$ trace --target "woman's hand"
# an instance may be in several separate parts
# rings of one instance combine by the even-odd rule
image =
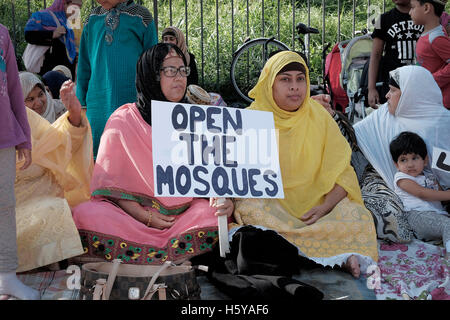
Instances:
[[[380,103],[379,94],[377,90],[375,89],[370,89],[369,87],[368,92],[368,103],[370,107],[374,109],[378,109],[378,104]]]
[[[159,229],[167,229],[171,227],[172,227],[175,222],[175,217],[173,216],[167,216],[155,211],[152,211],[152,213],[151,222],[149,227],[151,227]]]
[[[335,112],[332,108],[330,103],[331,101],[331,96],[327,94],[321,94],[313,96],[310,97],[319,103],[320,103],[333,117]]]
[[[56,28],[53,32],[53,38],[55,39],[60,37],[65,34],[66,34],[66,30],[64,26],[60,26]]]
[[[300,218],[305,224],[310,225],[314,223],[321,218],[326,215],[333,210],[338,203],[348,195],[344,188],[337,184],[335,184],[332,190],[326,195],[323,203],[322,204],[312,208],[307,212]]]
[[[213,207],[217,208],[217,211],[215,212],[215,216],[220,216],[225,215],[229,217],[233,214],[234,208],[234,204],[232,200],[228,198],[225,198],[223,202],[217,200],[222,199],[224,198],[210,198],[210,206]]]
[[[25,162],[20,169],[20,170],[24,170],[28,168],[32,162],[31,150],[29,149],[21,148],[17,150],[18,152],[18,160],[20,161],[25,158]]]
[[[310,225],[314,223],[318,220],[324,216],[329,213],[329,211],[326,206],[322,205],[321,205],[314,207],[307,212],[300,218],[305,224]]]
[[[69,113],[68,117],[69,121],[73,126],[78,127],[81,125],[81,105],[78,99],[75,94],[74,90],[75,84],[70,80],[66,80],[68,81],[64,82],[60,90],[60,97],[62,102],[65,106]]]

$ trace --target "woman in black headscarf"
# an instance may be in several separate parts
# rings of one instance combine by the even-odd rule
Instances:
[[[183,102],[185,95],[187,86],[186,81],[187,77],[190,73],[189,67],[186,67],[186,60],[184,54],[177,46],[170,44],[158,43],[155,47],[144,52],[141,56],[137,64],[136,86],[137,92],[137,108],[146,122],[151,125],[151,100],[178,102]],[[170,88],[167,85],[171,83],[179,83],[179,95],[173,96],[173,92],[169,92]],[[177,67],[180,68],[178,72],[173,69]]]
[[[92,199],[74,208],[73,215],[77,227],[80,233],[86,255],[100,257],[107,260],[120,259],[125,263],[144,264],[160,264],[167,260],[174,261],[181,261],[210,250],[217,239],[217,221],[216,214],[231,216],[234,207],[231,200],[227,200],[223,206],[216,208],[210,207],[208,201],[204,199],[155,197],[153,169],[151,100],[180,102],[184,99],[189,71],[183,53],[174,45],[161,43],[144,52],[138,61],[136,78],[137,102],[123,105],[112,114],[107,123],[101,141],[91,184]]]

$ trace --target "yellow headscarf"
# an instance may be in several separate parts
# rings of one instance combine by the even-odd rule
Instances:
[[[275,55],[268,60],[255,87],[249,92],[249,96],[255,100],[248,109],[255,110],[268,111],[273,113],[276,128],[279,132],[279,155],[285,198],[279,200],[284,208],[292,215],[299,218],[312,208],[323,203],[325,195],[337,184],[344,188],[348,193],[347,198],[363,205],[361,194],[356,175],[350,164],[351,150],[348,143],[341,133],[336,123],[326,110],[318,103],[310,97],[309,71],[303,59],[297,53],[290,51],[284,51]],[[307,83],[306,96],[300,108],[294,112],[285,111],[278,107],[273,98],[272,89],[275,78],[280,70],[290,62],[299,62],[305,67]]]

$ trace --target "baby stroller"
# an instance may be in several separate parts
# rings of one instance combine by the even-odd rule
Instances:
[[[366,64],[369,61],[371,53],[373,40],[368,34],[356,37],[350,40],[339,43],[339,48],[341,55],[342,64],[340,76],[340,82],[341,86],[346,92],[349,101],[345,111],[350,122],[355,123],[366,116],[365,101],[365,95],[362,91],[361,84],[363,71]]]

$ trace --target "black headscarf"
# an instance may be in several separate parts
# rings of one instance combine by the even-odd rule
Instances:
[[[136,81],[137,97],[137,107],[145,121],[151,126],[151,100],[168,101],[161,90],[160,79],[160,69],[167,54],[173,49],[182,60],[186,67],[186,60],[182,51],[175,45],[168,43],[158,43],[143,53],[137,63]]]
[[[42,80],[46,86],[48,86],[54,99],[60,99],[60,90],[62,86],[65,81],[69,80],[70,79],[63,74],[57,71],[49,71],[43,75]]]

